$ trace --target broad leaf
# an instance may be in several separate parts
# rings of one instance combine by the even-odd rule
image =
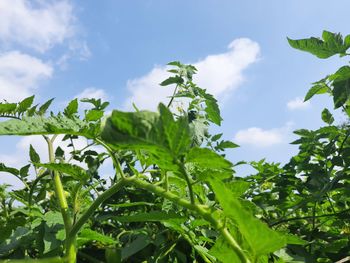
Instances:
[[[232,163],[231,163],[220,155],[206,148],[202,148],[194,147],[189,152],[186,157],[186,163],[194,165],[194,175],[201,180],[205,180],[209,179],[209,177],[225,179],[223,178],[229,178],[233,176]]]
[[[22,113],[26,111],[28,109],[29,109],[32,104],[34,100],[34,94],[33,96],[26,98],[19,103],[16,110],[18,113]]]
[[[285,246],[286,242],[286,237],[279,233],[270,229],[267,225],[263,223],[245,210],[237,199],[233,195],[231,192],[223,183],[216,179],[210,180],[210,184],[214,191],[215,195],[222,207],[225,215],[233,221],[250,246],[251,250],[253,251],[256,256],[264,255],[275,251]]]
[[[64,110],[64,112],[63,112],[65,116],[70,117],[71,117],[78,112],[78,101],[77,99],[73,99]]]
[[[313,37],[306,39],[294,40],[287,38],[290,45],[294,48],[304,51],[308,52],[320,58],[324,59],[332,56],[338,54],[341,56],[345,55],[347,50],[350,46],[349,36],[346,37],[345,42],[341,35],[326,31],[323,30],[322,39],[317,38]]]
[[[349,98],[350,96],[350,79],[346,79],[348,80],[337,81],[333,83],[333,85],[334,87],[332,92],[333,96],[334,108],[336,109],[344,105]]]
[[[129,112],[113,111],[112,116],[108,118],[102,132],[102,138],[114,148],[121,149],[145,150],[150,154],[153,162],[165,168],[174,168],[174,160],[185,153],[190,146],[190,129],[186,118],[180,118],[174,121],[172,114],[167,107],[160,103],[159,108],[159,113],[149,112],[150,111]]]
[[[329,87],[324,83],[319,83],[310,88],[306,95],[304,99],[304,102],[307,101],[313,97],[314,95],[319,94],[323,94],[328,92],[329,91]]]

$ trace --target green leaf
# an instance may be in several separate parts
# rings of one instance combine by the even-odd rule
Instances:
[[[217,101],[212,95],[208,94],[207,93],[205,97],[207,99],[205,100],[206,106],[205,111],[207,114],[207,116],[210,121],[220,126],[221,124],[222,118],[221,118],[219,106],[218,107]]]
[[[121,263],[121,249],[117,248],[106,248],[105,251],[105,257],[106,263]]]
[[[345,80],[350,79],[350,67],[348,66],[342,66],[342,67],[338,69],[335,73],[329,76],[328,79],[331,81],[341,81]]]
[[[165,86],[169,85],[174,84],[180,85],[184,83],[184,81],[182,77],[178,76],[172,76],[174,77],[170,77],[159,84],[162,86]]]
[[[230,141],[221,141],[216,147],[220,149],[232,148],[236,148],[240,146]]]
[[[93,110],[95,109],[87,111],[86,116],[85,114],[85,119],[88,121],[96,121],[102,118],[104,113],[105,112],[98,110]]]
[[[56,171],[60,173],[71,175],[73,177],[78,180],[84,180],[88,179],[88,175],[86,171],[84,169],[77,165],[66,163],[44,163],[46,164],[40,163],[35,163],[36,166],[42,167],[46,168],[50,170]]]
[[[304,102],[307,101],[313,97],[314,95],[319,94],[323,94],[329,91],[329,87],[324,83],[319,83],[310,88],[306,95],[304,99]]]
[[[227,243],[223,238],[219,238],[215,243],[213,247],[209,250],[209,254],[213,255],[213,256],[221,262],[224,263],[241,262],[241,260],[237,255]]]
[[[213,141],[217,141],[218,140],[222,137],[223,133],[219,133],[221,134],[217,134],[213,136],[212,136],[211,140]]]
[[[82,121],[76,117],[68,118],[65,116],[59,114],[59,115],[46,118],[42,116],[23,117],[22,120],[13,119],[2,122],[0,122],[0,135],[34,135],[57,134],[66,134],[79,135],[84,136],[88,138],[93,138],[98,131],[93,127],[89,127],[87,123]]]
[[[151,242],[151,240],[149,236],[143,235],[139,235],[137,238],[130,243],[129,242],[126,246],[122,248],[122,261],[135,254],[143,249],[148,246]]]
[[[329,111],[329,110],[325,108],[322,112],[322,120],[326,123],[330,125],[334,122],[334,117],[332,115]]]
[[[19,175],[19,171],[18,169],[6,166],[4,163],[0,163],[0,172],[7,172],[12,174],[16,176]]]
[[[114,239],[108,236],[102,234],[91,229],[84,228],[79,234],[77,239],[78,247],[80,247],[85,244],[94,241],[100,243],[104,245],[113,245],[117,244],[117,241]]]
[[[185,218],[176,213],[172,212],[173,213],[169,213],[158,211],[149,211],[151,212],[143,213],[139,213],[132,215],[114,216],[116,215],[103,215],[97,218],[100,220],[108,220],[112,219],[121,222],[157,222],[172,219],[183,219]]]
[[[113,147],[117,149],[121,149],[146,150],[150,155],[151,160],[155,163],[167,169],[176,169],[177,165],[174,164],[174,160],[185,153],[190,146],[190,131],[187,118],[181,118],[174,120],[173,116],[169,109],[162,104],[159,104],[159,113],[149,112],[150,111],[129,112],[113,111],[112,116],[108,118],[105,124],[101,135],[102,139],[108,143]]]
[[[225,215],[233,221],[243,236],[256,256],[264,255],[275,251],[285,246],[286,242],[286,237],[283,235],[271,229],[266,225],[245,210],[241,205],[239,201],[235,198],[230,190],[226,187],[224,183],[216,179],[211,179],[210,184],[214,192],[216,197],[223,209]]]
[[[24,178],[25,177],[26,177],[30,174],[28,174],[29,172],[30,164],[23,166],[19,171],[19,175]]]
[[[312,134],[312,132],[306,129],[301,129],[293,131],[293,133],[302,137],[310,137]]]
[[[233,176],[232,163],[231,163],[220,155],[206,148],[202,148],[194,147],[188,153],[186,157],[186,163],[194,164],[196,168],[200,172],[195,174],[202,180],[207,180],[208,176],[216,178],[218,177],[223,179],[224,178],[229,178]]]
[[[9,114],[14,113],[16,109],[17,105],[16,103],[0,103],[0,115],[7,114],[5,115]]]
[[[333,96],[334,108],[336,109],[344,105],[349,98],[350,94],[350,79],[348,79],[346,80],[333,82],[333,85],[334,87],[332,92]]]
[[[22,113],[26,111],[28,109],[29,109],[32,104],[34,100],[34,95],[29,97],[28,97],[21,101],[18,105],[16,110],[18,113]]]
[[[73,99],[64,110],[64,115],[68,117],[71,117],[78,112],[78,99],[76,98],[77,99]]]
[[[38,111],[39,116],[40,115],[44,115],[54,99],[53,97],[52,99],[51,99],[47,101],[41,106],[40,107]]]
[[[326,31],[323,31],[322,39],[317,38],[313,37],[306,39],[294,40],[287,38],[290,45],[294,48],[304,51],[308,52],[320,58],[324,59],[332,56],[338,54],[341,56],[345,55],[347,50],[350,46],[348,40],[344,42],[341,35]]]
[[[31,144],[30,143],[30,147],[29,154],[31,162],[35,163],[39,163],[40,161],[40,157],[39,155],[35,150]]]

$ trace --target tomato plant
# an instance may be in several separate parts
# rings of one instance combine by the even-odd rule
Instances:
[[[301,138],[293,143],[300,145],[300,151],[286,166],[262,161],[251,163],[258,173],[244,178],[235,177],[232,163],[225,158],[224,149],[238,147],[233,142],[221,140],[222,134],[209,134],[209,125],[220,125],[222,120],[216,99],[204,89],[197,86],[192,79],[197,70],[194,66],[171,61],[170,77],[159,85],[175,87],[167,105],[159,104],[157,113],[136,109],[132,112],[114,110],[108,116],[104,111],[110,103],[95,99],[72,100],[63,111],[56,114],[48,111],[53,99],[41,105],[34,104],[34,95],[16,103],[4,102],[0,104],[0,116],[5,119],[0,124],[0,135],[25,136],[40,135],[47,146],[48,163],[31,145],[29,149],[29,164],[19,168],[0,163],[0,171],[16,177],[24,184],[22,189],[9,192],[7,184],[0,186],[0,258],[10,262],[244,262],[332,262],[346,257],[349,251],[348,192],[349,133],[348,124],[335,127],[333,115],[326,108],[322,113],[322,118],[327,125],[315,131],[303,130],[295,131]],[[348,86],[350,67],[345,66],[314,85],[306,95],[306,100],[316,94],[327,93],[333,97],[335,108],[341,108],[350,115]],[[322,39],[288,40],[292,46],[324,58],[336,54],[345,55],[350,43],[349,36],[344,39],[338,34],[325,32]],[[111,161],[114,174],[108,178],[101,173],[101,166]],[[176,108],[174,101],[185,98],[189,107]],[[69,152],[62,149],[60,141],[69,141]],[[83,111],[79,109],[79,103],[87,103],[91,107]],[[87,145],[79,148],[77,141],[85,137]]]

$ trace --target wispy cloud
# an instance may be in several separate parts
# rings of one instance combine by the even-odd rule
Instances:
[[[288,100],[287,107],[290,110],[301,110],[309,108],[311,105],[309,101],[304,102],[303,98],[299,97],[297,97],[293,99],[289,101]]]
[[[38,85],[41,80],[50,78],[53,72],[53,68],[48,64],[39,59],[22,53],[18,51],[10,51],[12,52],[0,53],[0,98],[5,99],[9,101],[17,101],[33,94]]]
[[[258,60],[260,49],[258,43],[246,38],[241,38],[233,41],[228,45],[228,50],[224,53],[209,55],[193,64],[198,70],[198,74],[194,76],[194,80],[200,87],[205,88],[211,93],[220,98],[222,98],[229,92],[239,87],[242,83],[244,79],[243,72],[247,67]],[[164,102],[168,100],[167,97],[171,95],[171,88],[159,86],[159,83],[168,77],[167,67],[156,66],[147,74],[141,77],[127,81],[127,87],[131,94],[126,100],[124,104],[125,108],[130,109],[133,102],[141,109],[149,109],[154,110],[159,102]]]
[[[271,129],[264,129],[257,127],[251,127],[246,129],[240,130],[236,133],[233,140],[237,143],[241,145],[248,145],[256,147],[268,147],[279,144],[287,142],[287,138],[294,123],[288,122],[283,127]]]

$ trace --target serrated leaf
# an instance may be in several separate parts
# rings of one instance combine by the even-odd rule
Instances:
[[[78,112],[78,99],[76,98],[77,99],[73,99],[64,110],[64,112],[63,112],[65,116],[70,117],[71,117]]]
[[[346,80],[333,82],[333,87],[334,87],[332,91],[334,106],[335,110],[336,109],[344,105],[349,98],[350,94],[350,79],[348,79]]]
[[[223,149],[230,148],[236,148],[240,146],[230,141],[221,141],[217,146],[217,148]]]
[[[28,97],[21,101],[18,105],[16,110],[18,113],[22,113],[26,111],[28,109],[29,109],[32,104],[34,100],[34,95],[29,97]]]
[[[328,92],[329,90],[328,86],[324,83],[319,83],[321,84],[317,84],[310,88],[306,95],[304,99],[304,103],[305,102],[312,98],[314,95],[319,94],[323,94]]]
[[[30,164],[23,166],[19,171],[19,175],[24,178],[25,177],[26,177],[30,174],[28,174],[29,172]]]
[[[237,227],[247,242],[254,253],[254,255],[258,256],[267,254],[275,251],[285,246],[286,242],[286,237],[283,235],[271,229],[244,209],[240,203],[233,195],[229,189],[220,181],[216,179],[211,179],[210,184],[214,192],[216,197],[223,209],[225,215],[233,221],[237,226]]]
[[[17,105],[16,103],[0,103],[0,114],[10,114],[15,112]]]
[[[212,122],[220,126],[221,124],[222,119],[220,114],[220,110],[216,100],[211,95],[207,94],[205,104],[206,102],[206,106],[205,111],[207,114],[208,119]]]
[[[332,114],[329,111],[329,110],[325,108],[322,112],[322,115],[321,116],[323,121],[326,123],[330,125],[331,124],[334,122],[334,118]]]
[[[306,129],[300,129],[293,131],[293,133],[302,137],[308,137],[312,135],[312,132]]]
[[[40,161],[40,157],[39,155],[35,150],[31,144],[30,143],[30,147],[29,154],[31,162],[35,163],[39,163]]]
[[[129,112],[113,111],[112,116],[108,118],[101,134],[102,138],[114,148],[121,149],[146,150],[154,162],[162,167],[171,169],[176,168],[173,161],[188,150],[191,142],[190,137],[190,131],[187,118],[181,118],[174,120],[173,116],[169,109],[162,104],[159,104],[159,113],[149,112],[150,111]]]
[[[182,77],[178,76],[172,76],[174,77],[169,77],[169,78],[165,80],[160,83],[161,86],[165,86],[173,84],[181,85],[180,84],[184,83],[184,81]]]
[[[87,111],[86,116],[85,114],[85,119],[88,121],[96,121],[102,118],[104,113],[105,112],[98,110],[93,110],[95,109]]]
[[[193,164],[198,172],[196,176],[202,180],[206,180],[210,177],[228,178],[233,176],[232,163],[225,159],[220,155],[206,148],[202,148],[194,147],[188,153],[186,157],[186,163]]]
[[[18,174],[19,176],[19,171],[18,169],[6,166],[4,163],[0,163],[0,172],[7,172],[17,176]]]
[[[58,115],[45,118],[44,116],[40,116],[24,117],[21,120],[13,119],[2,122],[0,122],[0,135],[33,135],[56,134],[66,134],[79,135],[84,136],[88,138],[93,138],[98,131],[89,127],[87,123],[82,121],[76,117],[68,118],[62,115]]]
[[[52,99],[51,99],[47,101],[41,106],[40,107],[38,111],[39,116],[40,115],[44,115],[54,99],[53,97]]]
[[[79,180],[85,180],[88,178],[88,174],[87,173],[84,169],[77,165],[65,163],[35,163],[36,166],[47,168],[47,169],[70,175],[76,179]]]
[[[219,238],[215,243],[213,247],[209,250],[209,254],[213,255],[213,256],[221,262],[224,263],[241,262],[241,260],[234,251],[229,245],[223,238]]]
[[[338,34],[327,31],[323,31],[322,39],[317,38],[313,37],[305,39],[294,40],[287,38],[290,45],[294,48],[304,51],[308,52],[320,58],[324,59],[332,56],[338,54],[341,56],[345,55],[346,51],[350,47],[350,43],[348,41],[344,42],[342,36]]]
[[[211,140],[213,141],[217,141],[218,140],[222,137],[223,133],[219,133],[221,134],[217,134],[213,136],[212,136]]]

